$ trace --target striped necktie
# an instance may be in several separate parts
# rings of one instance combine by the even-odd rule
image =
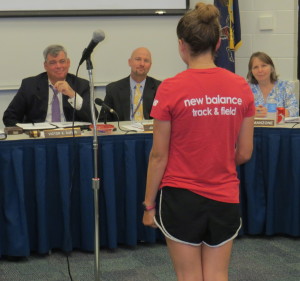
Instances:
[[[142,99],[142,95],[140,89],[141,85],[140,84],[136,84],[135,88],[134,101],[134,114],[133,118],[135,121],[139,121],[143,120],[143,110]]]
[[[60,110],[60,106],[58,96],[58,90],[51,85],[50,86],[51,90],[52,89],[54,96],[53,94],[52,105],[52,122],[61,122]]]

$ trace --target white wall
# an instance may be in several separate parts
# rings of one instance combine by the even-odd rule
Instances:
[[[256,51],[263,51],[269,54],[274,60],[277,71],[280,75],[280,78],[295,81],[297,86],[297,67],[298,13],[298,0],[239,0],[241,21],[242,39],[243,43],[236,55],[236,71],[238,75],[246,76],[249,58],[252,53]],[[2,118],[3,113],[16,91],[15,88],[11,90],[0,90],[0,128],[3,127]],[[271,17],[272,22],[270,30],[261,30],[260,25],[260,17]],[[8,54],[0,52],[1,56],[10,56],[17,72],[18,66],[18,62],[14,60],[15,54]],[[103,97],[105,89],[102,87],[97,87],[96,92],[96,96]],[[192,8],[199,1],[191,0],[190,3]],[[144,28],[142,24],[136,27],[142,33]],[[36,18],[34,24],[37,26],[42,19]],[[162,50],[164,46],[163,42],[154,42],[161,45]],[[207,0],[206,3],[213,3],[213,0]],[[49,25],[49,30],[53,32],[51,25]],[[124,56],[124,63],[128,60]],[[3,39],[6,34],[1,34]],[[27,58],[28,63],[30,63],[30,58]],[[33,74],[28,72],[28,76]],[[155,35],[152,40],[155,41]]]
[[[198,0],[190,0],[190,8],[194,8],[195,4],[199,2],[201,2],[213,4],[214,2],[214,0],[202,0],[204,1]]]
[[[295,85],[295,93],[299,101],[299,81],[297,80],[298,32],[298,0],[239,0],[240,16],[241,21],[242,39],[243,44],[236,53],[236,73],[244,77],[247,75],[249,58],[253,52],[260,51],[266,52],[273,59],[277,73],[280,79],[293,81]]]
[[[248,67],[249,58],[253,52],[259,51],[263,51],[270,55],[274,61],[277,71],[280,75],[280,78],[294,81],[297,80],[297,51],[298,29],[298,0],[239,0],[239,4],[242,36],[242,45],[236,53],[236,73],[246,78]],[[260,26],[260,21],[263,21],[266,16],[268,21],[272,21],[272,28],[267,30],[262,30]],[[194,7],[199,0],[190,0],[190,6]],[[205,3],[213,3],[213,0],[206,0]]]
[[[247,73],[249,58],[253,52],[259,51],[263,51],[269,54],[274,61],[277,71],[282,79],[297,80],[297,33],[298,5],[296,0],[240,0],[239,2],[243,44],[240,49],[236,52],[236,72],[244,77]],[[269,29],[264,30],[264,21],[267,21],[267,29],[269,24]]]
[[[106,84],[129,75],[130,69],[127,62],[133,49],[142,46],[146,46],[151,50],[153,63],[149,75],[161,80],[173,76],[186,68],[178,53],[176,30],[176,24],[181,16],[132,16],[65,17],[48,17],[0,18],[0,32],[1,36],[0,53],[1,70],[0,81],[0,128],[3,127],[2,119],[3,113],[19,87],[22,79],[26,77],[35,75],[44,71],[42,51],[47,45],[57,43],[65,46],[71,61],[70,73],[75,73],[82,52],[91,40],[93,32],[101,27],[105,33],[105,39],[95,49],[92,55],[94,82],[96,86],[96,97],[103,97]],[[82,63],[78,76],[88,79],[88,75],[85,63]]]
[[[125,16],[71,17],[47,17],[37,18],[33,17],[0,19],[1,53],[6,55],[1,58],[2,70],[0,84],[0,89],[17,89],[21,80],[25,77],[34,75],[43,70],[43,59],[42,52],[47,45],[58,43],[65,46],[71,61],[70,72],[75,73],[83,51],[90,41],[95,30],[102,29],[105,34],[105,38],[94,50],[92,56],[94,79],[95,85],[104,85],[129,74],[129,68],[127,62],[132,50],[141,46],[146,46],[151,50],[153,63],[150,74],[158,79],[164,79],[173,76],[185,67],[178,53],[176,30],[176,25],[180,16],[173,16]],[[88,79],[85,63],[80,66],[79,76]],[[14,61],[18,62],[16,72],[16,64],[12,62],[11,56],[6,56],[10,53],[14,55]]]

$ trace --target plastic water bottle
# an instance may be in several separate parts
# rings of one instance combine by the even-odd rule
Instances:
[[[268,97],[267,104],[267,112],[268,110],[267,117],[269,119],[274,119],[276,122],[277,116],[277,102],[274,96],[275,95],[271,95]]]

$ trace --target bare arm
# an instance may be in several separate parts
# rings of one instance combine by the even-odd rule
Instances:
[[[145,198],[144,202],[146,206],[154,206],[157,193],[168,161],[169,149],[170,136],[171,130],[171,121],[164,121],[154,120],[153,140],[153,144],[152,149],[150,153],[149,160],[147,175],[146,190]],[[144,225],[155,227],[153,218],[155,214],[155,209],[144,212],[143,221]]]
[[[250,160],[252,154],[253,148],[253,142],[254,122],[254,117],[248,117],[243,120],[238,139],[236,146],[236,152],[235,159],[236,165],[240,165]]]

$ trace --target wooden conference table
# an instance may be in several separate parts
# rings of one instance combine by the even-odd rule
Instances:
[[[67,252],[77,249],[88,251],[94,251],[94,214],[92,181],[93,173],[93,161],[92,136],[88,135],[72,138],[34,139],[27,136],[10,137],[6,140],[0,142],[0,255],[27,256],[33,251],[39,253],[47,253],[52,249],[60,249]],[[239,168],[241,183],[241,203],[243,226],[241,233],[267,235],[282,234],[300,237],[300,130],[296,128],[255,128],[254,151],[251,161]],[[148,157],[152,144],[152,133],[119,134],[98,136],[100,188],[99,196],[100,226],[100,243],[102,247],[115,248],[120,244],[134,246],[140,241],[154,243],[162,237],[158,230],[151,229],[142,225],[143,210],[141,206],[144,196]]]

